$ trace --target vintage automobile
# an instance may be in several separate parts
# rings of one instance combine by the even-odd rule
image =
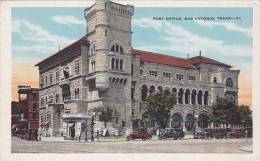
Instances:
[[[245,130],[243,129],[233,129],[227,133],[227,137],[230,138],[244,138],[245,136]]]
[[[145,128],[138,128],[140,129],[135,129],[134,131],[130,133],[130,135],[126,137],[126,139],[127,141],[140,139],[144,141],[144,140],[148,140],[152,138],[152,135],[148,134],[147,129]]]
[[[182,139],[184,137],[184,133],[182,129],[178,129],[168,128],[170,129],[166,128],[168,129],[161,130],[159,136],[159,140],[168,139],[175,139],[173,140]]]

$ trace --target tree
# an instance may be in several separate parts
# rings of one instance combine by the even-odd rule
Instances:
[[[169,91],[170,90],[167,90],[163,91],[157,91],[151,94],[145,102],[145,114],[150,117],[151,120],[155,120],[158,125],[159,125],[159,128],[166,128],[168,120],[169,120],[170,116],[170,111],[173,107],[174,104],[176,104],[176,94]]]
[[[224,124],[231,123],[229,122],[233,119],[231,117],[232,111],[235,111],[233,103],[230,102],[226,99],[222,98],[218,98],[216,102],[212,105],[212,118],[213,123],[218,124]],[[233,114],[232,116],[234,116]]]
[[[252,112],[249,106],[242,105],[238,107],[238,112],[240,116],[241,123],[246,127],[252,127]]]
[[[242,124],[246,126],[252,126],[252,112],[248,106],[241,105],[241,106],[234,105],[234,104],[226,99],[222,98],[218,98],[218,100],[213,104],[212,109],[213,110],[212,112],[211,121],[216,124]]]
[[[107,106],[103,108],[101,108],[101,109],[99,117],[99,121],[103,121],[104,122],[105,130],[107,126],[107,123],[112,121],[113,119],[113,109],[111,107]]]

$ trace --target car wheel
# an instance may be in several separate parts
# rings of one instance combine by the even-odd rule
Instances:
[[[127,138],[126,136],[126,141],[130,141],[131,140],[129,136]]]

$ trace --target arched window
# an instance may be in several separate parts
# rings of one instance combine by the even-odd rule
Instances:
[[[112,58],[111,63],[111,69],[114,69],[115,67],[115,60],[116,59]]]
[[[233,82],[232,77],[231,79],[230,77],[226,79],[225,85],[228,87],[233,87]]]
[[[119,59],[116,59],[116,68],[118,71],[119,67]]]
[[[204,94],[204,105],[208,105],[208,92],[207,90]]]
[[[89,55],[94,55],[96,51],[96,44],[94,43],[90,46]]]
[[[185,92],[185,104],[189,104],[190,102],[190,90],[188,88]]]
[[[123,47],[118,44],[113,44],[115,45],[112,45],[110,49],[113,53],[122,54],[124,53]]]
[[[155,92],[155,86],[151,85],[149,91],[149,93],[150,95]]]
[[[201,89],[198,93],[198,98],[197,101],[198,99],[198,104],[201,105],[202,105],[202,92]]]
[[[95,65],[96,63],[94,59],[92,60],[91,61],[91,69],[90,67],[91,71],[95,71]]]
[[[162,86],[158,86],[158,90],[159,92],[163,92],[163,90]]]
[[[196,90],[192,90],[192,96],[191,101],[192,105],[195,105],[196,103]]]
[[[179,104],[183,104],[183,89],[180,89],[178,93],[178,102]]]
[[[123,61],[124,60],[120,59],[120,70],[123,70]]]
[[[146,101],[148,89],[147,85],[143,85],[141,90],[141,94],[143,102],[145,99]]]

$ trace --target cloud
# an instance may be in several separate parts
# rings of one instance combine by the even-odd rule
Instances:
[[[206,21],[202,20],[199,20],[195,21],[195,22],[202,26],[206,26],[207,27],[212,28],[216,26],[221,26],[228,30],[233,31],[240,32],[248,36],[248,37],[252,37],[252,29],[250,28],[244,28],[237,25],[233,23],[229,22],[218,22]]]
[[[59,23],[65,25],[86,25],[86,22],[82,20],[76,18],[72,16],[63,16],[57,15],[51,18],[54,22]]]
[[[76,40],[72,39],[62,36],[54,34],[51,33],[42,27],[38,25],[29,22],[25,20],[14,20],[12,23],[12,32],[18,34],[19,38],[30,44],[31,45],[25,45],[27,43],[23,43],[24,45],[19,45],[14,44],[12,48],[14,52],[22,52],[35,53],[33,54],[40,53],[46,53],[44,54],[50,53],[58,49],[59,46],[64,47],[69,44],[75,41]]]
[[[210,53],[212,52],[224,55],[232,56],[238,56],[247,57],[251,56],[252,50],[252,46],[245,46],[233,44],[229,44],[223,40],[213,39],[208,37],[202,36],[185,29],[184,28],[173,23],[162,21],[155,21],[150,18],[142,18],[134,21],[134,25],[144,28],[150,28],[155,30],[161,34],[162,36],[158,38],[166,42],[163,46],[160,44],[156,45],[156,44],[140,46],[138,48],[146,50],[161,51],[171,51],[183,53],[191,53],[189,54],[198,53],[200,49],[205,53]]]

